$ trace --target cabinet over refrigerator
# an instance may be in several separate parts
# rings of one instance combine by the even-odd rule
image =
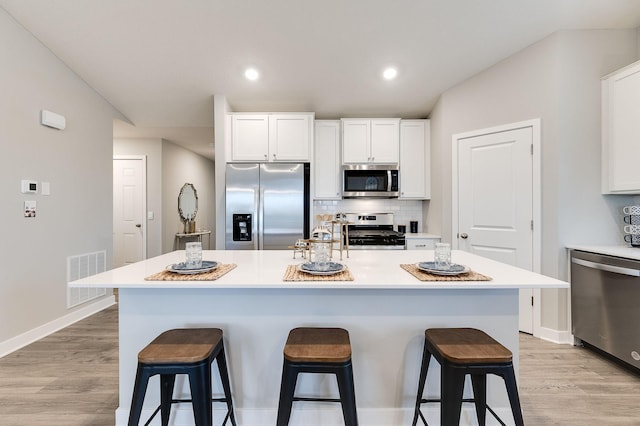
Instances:
[[[309,184],[310,168],[309,163],[228,163],[226,170],[226,225],[225,246],[227,250],[248,250],[263,249],[268,250],[285,249],[299,239],[309,238],[310,203]]]

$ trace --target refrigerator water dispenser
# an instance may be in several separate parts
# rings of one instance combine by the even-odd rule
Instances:
[[[233,214],[233,241],[252,241],[252,214]]]

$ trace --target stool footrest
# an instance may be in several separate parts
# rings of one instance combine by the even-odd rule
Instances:
[[[157,414],[161,409],[161,405],[158,405],[157,407],[144,425],[144,426],[148,426]],[[191,399],[171,399],[170,404],[182,403],[191,403],[194,401]],[[212,398],[211,401],[214,402],[222,402],[227,403],[229,399],[222,397],[218,398]],[[227,421],[230,416],[231,412],[232,411],[228,410],[224,420],[222,424],[224,425]]]
[[[486,408],[492,415],[502,426],[506,426],[506,425],[493,409],[489,405],[485,405]],[[428,403],[441,403],[441,398],[424,398],[419,400],[419,404]],[[462,401],[464,403],[475,403],[475,398],[463,398]],[[419,415],[426,426],[427,424],[426,420],[419,410]]]
[[[293,401],[311,401],[332,402],[338,402],[338,403],[342,402],[341,399],[337,398],[333,398],[305,397],[295,397],[294,396]]]

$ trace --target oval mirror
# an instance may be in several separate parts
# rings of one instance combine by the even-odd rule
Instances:
[[[197,212],[198,206],[198,199],[196,190],[194,186],[190,183],[185,183],[181,189],[179,194],[178,201],[178,207],[180,216],[183,221],[194,220]]]

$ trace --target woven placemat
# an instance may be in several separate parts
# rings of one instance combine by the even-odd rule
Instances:
[[[283,277],[283,281],[352,281],[355,279],[348,268],[346,268],[341,272],[335,274],[329,275],[315,275],[306,273],[298,270],[296,265],[289,265],[287,268]]]
[[[402,264],[399,266],[421,281],[491,281],[492,278],[473,271],[453,276],[445,276],[432,274],[421,270],[414,264]]]
[[[212,271],[199,274],[179,274],[165,270],[154,274],[145,278],[148,281],[214,281],[238,266],[235,264],[222,264]]]

